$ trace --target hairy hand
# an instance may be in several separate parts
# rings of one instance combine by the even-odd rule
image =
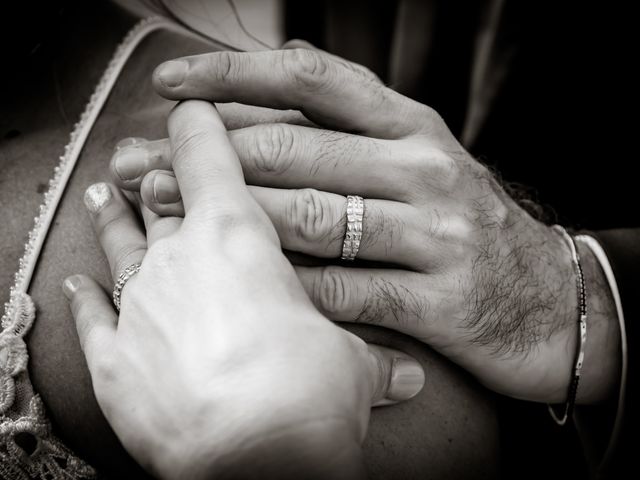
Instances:
[[[130,264],[141,263],[141,269],[124,286],[119,317],[97,283],[79,274],[64,282],[99,404],[122,443],[141,464],[162,478],[281,478],[312,475],[316,478],[350,478],[362,472],[359,447],[365,435],[371,404],[387,404],[408,399],[420,390],[425,379],[418,363],[400,352],[368,344],[327,321],[312,304],[282,251],[274,227],[247,190],[239,163],[216,111],[208,102],[190,101],[176,106],[169,119],[170,163],[181,186],[185,210],[184,219],[158,217],[143,206],[144,231],[118,188],[103,183],[89,187],[85,200],[115,278]]]
[[[508,195],[490,171],[469,155],[459,144],[436,112],[387,88],[365,69],[319,51],[307,49],[289,49],[269,52],[241,53],[222,52],[180,59],[160,66],[153,78],[158,92],[170,99],[196,97],[221,102],[237,101],[266,107],[300,110],[306,117],[329,130],[282,124],[259,125],[228,132],[231,142],[238,154],[252,194],[274,224],[284,249],[324,258],[339,258],[345,229],[345,195],[358,194],[366,199],[363,236],[358,258],[387,264],[385,268],[331,266],[297,266],[296,271],[310,297],[322,312],[334,320],[382,325],[419,338],[475,374],[484,384],[502,393],[524,399],[553,402],[565,399],[575,352],[577,307],[576,290],[568,246],[552,229],[532,217]],[[111,162],[115,180],[124,188],[141,191],[145,203],[160,215],[182,215],[179,187],[166,159],[166,141],[160,140],[122,151]],[[601,397],[602,382],[592,382],[580,392],[587,402]],[[123,175],[125,165],[135,166],[136,175]],[[606,329],[610,344],[615,335]]]

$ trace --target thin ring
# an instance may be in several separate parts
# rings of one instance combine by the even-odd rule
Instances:
[[[140,271],[141,265],[139,262],[134,264],[130,265],[119,275],[118,279],[115,284],[112,296],[115,307],[118,312],[120,311],[121,299],[121,294],[124,287],[128,280]]]
[[[364,205],[364,199],[356,195],[347,195],[346,217],[347,218],[345,235],[343,243],[341,260],[353,261],[356,257],[359,250],[363,231]]]

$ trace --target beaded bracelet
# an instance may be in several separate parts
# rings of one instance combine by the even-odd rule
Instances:
[[[586,290],[584,277],[577,248],[575,241],[561,225],[554,225],[552,228],[566,240],[569,246],[571,253],[571,259],[576,278],[578,297],[578,341],[575,360],[572,372],[572,378],[568,389],[568,393],[563,416],[560,419],[556,414],[551,405],[548,405],[549,412],[554,421],[560,426],[564,426],[573,413],[585,352],[585,347],[587,336],[587,317]]]

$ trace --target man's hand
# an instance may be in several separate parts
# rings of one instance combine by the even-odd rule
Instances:
[[[145,232],[138,224],[132,210],[118,189],[105,183],[89,187],[85,200],[115,278],[131,264],[141,263],[141,269],[124,286],[119,317],[101,288],[88,277],[76,275],[64,282],[99,404],[122,443],[136,460],[161,478],[353,478],[363,474],[360,445],[365,436],[371,404],[391,404],[409,398],[419,392],[425,379],[418,363],[400,352],[368,344],[330,323],[313,306],[285,256],[271,222],[246,189],[238,160],[215,108],[207,102],[189,101],[176,106],[169,119],[170,164],[180,184],[185,218],[160,218],[142,206]]]
[[[362,68],[315,50],[289,49],[280,51],[245,53],[222,52],[180,59],[159,66],[153,78],[157,89],[165,97],[175,99],[194,97],[220,102],[237,102],[282,109],[296,109],[327,130],[282,124],[260,125],[229,132],[229,137],[240,158],[252,194],[274,224],[284,248],[318,257],[339,258],[345,227],[345,195],[356,194],[366,198],[363,239],[358,258],[391,264],[392,268],[296,267],[297,274],[317,307],[333,320],[383,325],[419,338],[475,374],[487,386],[506,395],[537,401],[560,402],[565,400],[576,348],[577,292],[567,244],[552,229],[528,215],[503,189],[491,173],[460,146],[436,112],[389,89]],[[598,265],[588,249],[582,251],[591,311],[586,358],[578,401],[595,402],[607,397],[616,381],[619,335],[609,294]],[[119,185],[134,190],[140,188],[146,204],[161,215],[181,215],[182,206],[177,183],[167,168],[164,141],[157,141],[116,155],[111,166]],[[128,161],[139,166],[139,175],[127,177],[118,173]]]

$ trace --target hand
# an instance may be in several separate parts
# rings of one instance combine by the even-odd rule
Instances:
[[[267,52],[241,53],[222,52],[185,58],[160,65],[153,79],[160,94],[172,99],[192,97],[286,109],[297,109],[319,125],[340,131],[331,131],[281,124],[252,126],[228,133],[237,153],[252,194],[274,224],[284,248],[318,257],[339,258],[345,226],[345,194],[359,194],[367,199],[360,259],[390,263],[393,268],[296,267],[297,274],[317,307],[333,320],[376,324],[402,331],[426,342],[468,370],[492,389],[518,398],[548,402],[564,402],[575,354],[577,307],[576,288],[567,244],[547,226],[531,217],[503,189],[491,173],[460,146],[436,112],[389,89],[361,68],[317,51],[298,49]],[[590,292],[590,332],[578,401],[595,402],[607,397],[616,381],[618,333],[610,297],[596,261],[588,250],[581,251]],[[120,185],[133,190],[140,188],[145,203],[158,214],[180,215],[182,208],[177,183],[168,170],[163,140],[123,152],[112,160],[112,170]],[[120,175],[121,165],[136,165],[137,175]]]
[[[85,200],[115,278],[129,265],[141,262],[141,269],[124,287],[119,317],[101,288],[88,277],[77,275],[65,280],[64,289],[69,299],[100,407],[127,450],[148,470],[163,478],[236,478],[306,476],[349,478],[362,472],[360,446],[365,434],[371,405],[405,400],[419,392],[425,379],[419,364],[402,353],[370,345],[330,323],[314,307],[282,252],[274,227],[247,191],[238,160],[214,107],[203,101],[189,101],[176,106],[169,119],[171,166],[182,188],[185,219],[159,218],[143,206],[144,233],[121,193],[114,187],[100,183],[89,188]]]

